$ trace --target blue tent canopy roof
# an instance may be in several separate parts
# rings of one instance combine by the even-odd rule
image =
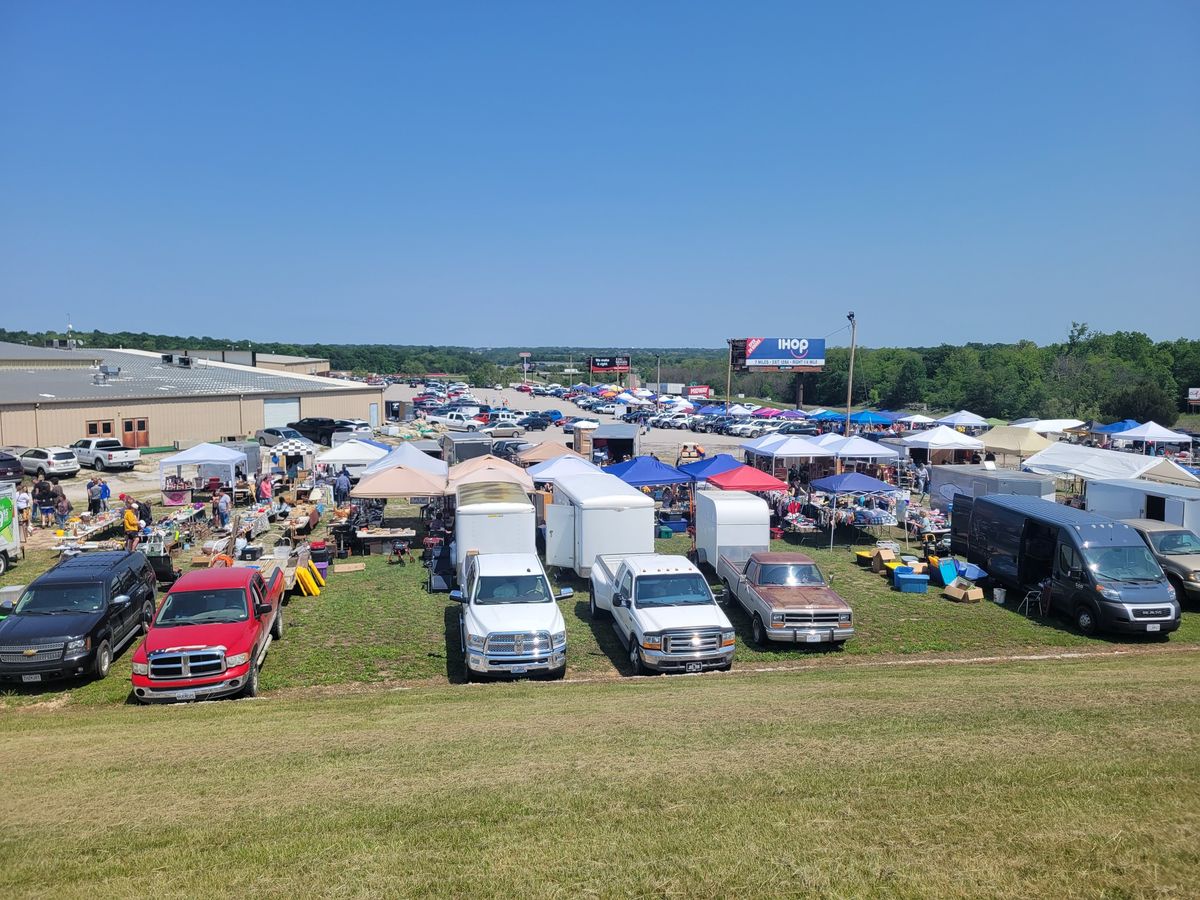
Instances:
[[[844,418],[844,415],[830,410],[827,410],[810,416],[810,421],[829,421],[840,420]]]
[[[604,468],[603,471],[616,476],[630,485],[636,487],[686,483],[692,480],[690,476],[671,466],[665,464],[652,456],[640,456],[631,460]]]
[[[818,479],[812,482],[811,486],[815,489],[829,493],[886,493],[896,491],[896,487],[866,475],[856,472],[847,472],[841,474]]]
[[[1095,426],[1092,433],[1110,434],[1114,434],[1129,430],[1133,428],[1138,427],[1141,423],[1131,419],[1126,419],[1121,421],[1112,423],[1108,425]]]
[[[711,476],[735,469],[743,464],[729,454],[719,454],[714,456],[679,466],[678,470],[687,475],[692,479],[697,481],[706,479]]]
[[[873,411],[865,410],[851,415],[850,421],[855,424],[878,425],[890,424],[891,420],[885,416]]]

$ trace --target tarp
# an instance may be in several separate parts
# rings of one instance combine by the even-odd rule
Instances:
[[[678,469],[695,481],[705,480],[711,476],[735,469],[743,464],[729,454],[717,454],[717,455],[679,466]]]
[[[407,444],[403,444],[397,447],[389,453],[368,465],[363,471],[363,476],[369,476],[397,466],[403,466],[443,477],[447,474],[447,466],[445,462],[436,459]]]
[[[1098,425],[1093,427],[1093,433],[1104,434],[1114,434],[1138,427],[1141,423],[1131,419],[1127,419],[1105,425]]]
[[[516,455],[517,461],[525,465],[529,465],[549,460],[559,456],[573,456],[577,458],[582,458],[582,456],[564,445],[553,442],[546,441]]]
[[[1195,487],[1200,481],[1174,462],[1160,457],[1087,447],[1065,443],[1056,443],[1025,460],[1022,467],[1035,473],[1078,477],[1090,480],[1109,480],[1141,477],[1161,482]]]
[[[601,472],[600,468],[576,455],[572,454],[555,457],[530,467],[527,472],[535,482],[545,482],[556,483],[559,478],[580,474],[593,474]]]
[[[866,425],[886,425],[891,424],[891,419],[874,411],[864,410],[851,415],[850,420],[853,424]]]
[[[1112,436],[1120,440],[1134,440],[1152,442],[1177,443],[1191,443],[1192,439],[1190,435],[1172,431],[1151,421],[1141,425],[1118,433]]]
[[[997,426],[979,436],[987,450],[997,453],[1016,455],[1024,457],[1045,449],[1054,443],[1030,429],[1018,426]]]
[[[942,425],[938,425],[932,429],[916,433],[901,439],[901,443],[909,447],[915,447],[933,450],[980,450],[984,448],[983,441]]]
[[[737,468],[713,475],[707,479],[710,484],[724,490],[739,490],[752,492],[775,491],[787,490],[788,485],[784,482],[765,472],[749,466],[742,465]]]
[[[899,489],[895,486],[861,473],[853,472],[847,472],[815,480],[811,484],[811,488],[828,493],[890,493]]]
[[[363,478],[351,491],[351,497],[384,499],[444,495],[446,491],[446,481],[444,477],[428,472],[399,465]]]
[[[388,455],[388,450],[380,447],[371,442],[358,440],[351,440],[322,453],[316,458],[316,462],[336,466],[366,466]]]
[[[986,419],[978,415],[965,410],[960,411],[947,415],[936,420],[937,424],[942,424],[950,426],[979,427],[985,427],[988,423]]]
[[[651,456],[639,456],[631,460],[603,468],[603,472],[616,476],[633,487],[654,486],[685,483],[691,480],[689,476]]]
[[[227,447],[209,443],[203,443],[163,459],[159,465],[161,482],[168,468],[178,468],[184,466],[204,466],[227,470],[229,474],[226,484],[232,485],[235,480],[236,468],[240,465],[244,471],[247,466],[247,456],[244,452]]]
[[[843,438],[838,442],[831,442],[824,445],[824,449],[831,451],[834,456],[839,459],[870,459],[895,458],[900,455],[895,450],[864,438],[856,436]]]

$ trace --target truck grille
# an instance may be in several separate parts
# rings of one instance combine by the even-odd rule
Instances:
[[[828,626],[835,628],[839,620],[839,613],[835,611],[805,611],[801,612],[785,612],[784,618],[785,626],[792,627]]]
[[[665,634],[663,640],[663,649],[665,653],[690,653],[716,650],[720,648],[721,640],[719,631],[691,631]]]
[[[37,664],[61,660],[63,656],[65,645],[62,641],[56,643],[0,646],[0,662],[12,664]]]
[[[169,680],[177,680],[218,675],[225,671],[225,655],[224,648],[206,648],[197,650],[156,652],[149,655],[149,674],[152,679]]]
[[[520,656],[530,654],[548,653],[551,649],[551,640],[548,632],[543,631],[535,633],[504,633],[489,635],[486,644],[485,653],[492,655],[509,655]]]
[[[1167,608],[1142,608],[1134,607],[1132,610],[1133,617],[1139,619],[1146,619],[1165,618],[1171,616],[1171,609]]]

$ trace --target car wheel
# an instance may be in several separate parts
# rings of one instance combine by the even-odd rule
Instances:
[[[283,636],[284,630],[283,609],[280,607],[272,624],[271,633],[273,639],[280,640]]]
[[[8,566],[8,557],[6,552],[0,552],[0,576],[2,576],[6,573]]]
[[[468,432],[474,432],[478,430],[476,426],[472,425],[468,425],[466,428],[467,433]]]
[[[605,616],[605,611],[598,607],[596,603],[594,593],[589,595],[589,611],[591,619],[597,621],[602,620]]]
[[[37,476],[44,479],[47,475],[47,471],[43,468],[39,467],[36,471]]]
[[[246,680],[240,696],[247,698],[253,698],[258,696],[259,692],[259,668],[253,658],[246,676]]]
[[[149,629],[155,613],[155,606],[153,601],[147,601],[143,607],[141,621],[141,633],[146,634]]]
[[[1075,614],[1075,622],[1076,626],[1081,633],[1087,636],[1092,636],[1098,631],[1099,625],[1096,614],[1091,607],[1086,604],[1081,604],[1076,607]]]
[[[98,472],[103,472],[105,469],[105,464],[103,458],[96,457],[93,462],[93,468]]]
[[[760,647],[766,646],[766,632],[762,620],[756,612],[752,617],[751,624],[751,633],[754,643]]]
[[[523,429],[517,428],[513,433],[514,436],[520,437],[525,433]]]
[[[108,675],[112,661],[112,651],[108,640],[102,640],[97,648],[96,653],[94,667],[94,674],[97,679],[103,679]]]
[[[643,661],[640,647],[635,635],[631,633],[629,637],[630,650],[629,657],[633,675],[644,675],[648,671]]]

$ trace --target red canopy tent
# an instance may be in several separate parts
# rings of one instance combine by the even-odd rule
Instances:
[[[713,475],[706,478],[709,483],[723,490],[740,490],[752,492],[758,492],[780,490],[786,490],[789,485],[767,473],[750,466],[743,465],[739,468]]]

